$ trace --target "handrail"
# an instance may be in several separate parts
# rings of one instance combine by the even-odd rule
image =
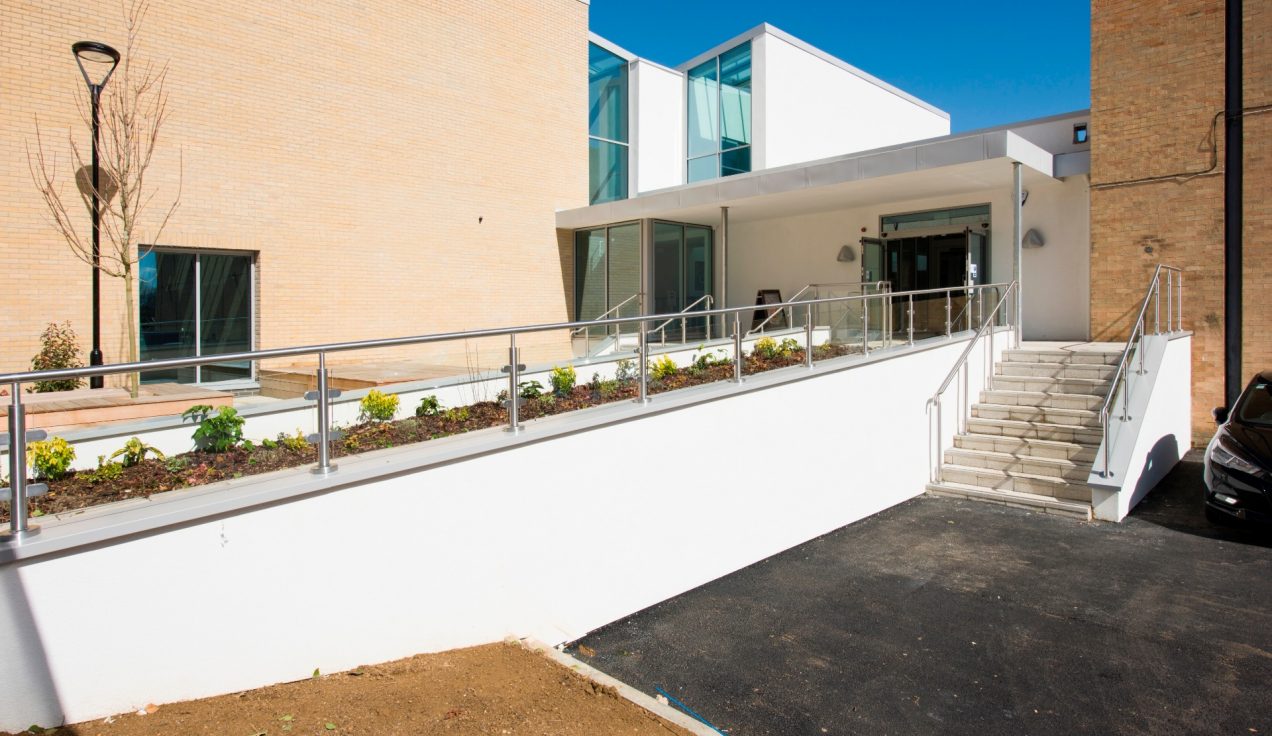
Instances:
[[[1167,272],[1167,334],[1182,329],[1183,273],[1180,268],[1159,264],[1156,268],[1147,288],[1139,311],[1110,383],[1108,392],[1100,409],[1103,452],[1103,467],[1101,477],[1111,477],[1110,458],[1109,410],[1118,392],[1118,381],[1122,383],[1123,408],[1121,421],[1129,421],[1129,391],[1127,369],[1133,347],[1138,334],[1139,342],[1136,348],[1140,361],[1139,375],[1145,373],[1143,361],[1146,316],[1150,301],[1155,302],[1155,334],[1161,334],[1160,321],[1161,273]],[[1178,279],[1178,299],[1174,299],[1175,283]]]
[[[875,295],[890,290],[890,282],[885,280],[878,281],[813,283],[807,284],[800,289],[788,300],[788,304],[795,303],[806,303],[813,300],[800,301],[799,297],[810,289],[849,286],[863,286],[863,296],[867,285],[873,286],[878,290]],[[747,336],[762,332],[768,323],[783,312],[779,305],[762,305],[765,309],[769,310],[769,314],[759,325],[748,330]],[[793,309],[787,306],[787,323],[793,323]]]
[[[517,335],[681,318],[681,313],[529,325],[311,345],[113,364],[0,374],[0,387],[8,387],[10,399],[8,448],[9,456],[11,513],[9,531],[0,533],[0,541],[20,541],[37,530],[26,514],[28,492],[25,444],[28,439],[22,399],[22,384],[37,381],[136,373],[163,369],[192,367],[232,361],[253,361],[309,355],[318,355],[317,390],[305,396],[316,402],[318,411],[317,431],[312,440],[318,447],[318,464],[311,471],[325,477],[337,469],[330,461],[329,448],[333,437],[330,419],[330,403],[335,393],[331,389],[326,363],[327,353],[438,343],[447,341],[495,337],[508,337],[508,364],[502,369],[508,375],[508,433],[520,433],[518,386],[522,366],[516,341]],[[776,309],[802,305],[810,314],[814,305],[877,299],[964,290],[965,286],[900,293],[864,294],[767,305]],[[742,346],[741,313],[753,310],[753,306],[701,310],[698,314],[707,317],[733,315],[734,381],[742,382]],[[648,403],[648,355],[647,334],[643,329],[639,332],[638,403]],[[807,367],[812,367],[812,352],[810,348],[806,353]],[[979,289],[1000,288],[1002,283],[975,287]],[[810,345],[812,321],[806,327]]]
[[[589,323],[571,330],[571,337],[577,336],[580,331],[586,332],[591,322],[607,318],[609,315],[614,313],[633,300],[642,296],[642,292],[637,292],[622,301],[593,320],[586,321]]]
[[[981,324],[976,334],[968,344],[932,397],[927,402],[928,406],[936,406],[936,449],[937,455],[935,481],[940,483],[943,447],[942,436],[942,410],[941,397],[967,361],[972,351],[985,333],[989,330],[990,338],[990,355],[992,361],[993,353],[993,329],[996,315],[1007,301],[1009,296],[1018,289],[1018,282],[1012,281],[1007,287],[987,316],[981,314]],[[980,286],[972,288],[986,288]],[[1001,285],[990,285],[996,287]]]
[[[676,314],[686,315],[692,311],[695,306],[705,301],[709,311],[714,303],[714,297],[710,294],[706,294],[693,302]],[[677,318],[673,317],[666,320],[649,332],[659,332],[661,336],[661,345],[666,345],[666,327]],[[686,342],[685,335],[687,316],[682,316],[680,319],[682,323],[681,340],[682,345]],[[711,333],[711,319],[709,315],[706,318],[706,334],[709,339]]]

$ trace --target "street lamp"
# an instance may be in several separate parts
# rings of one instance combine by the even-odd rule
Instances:
[[[99,112],[101,92],[120,60],[119,52],[106,44],[89,41],[83,41],[72,44],[72,50],[79,68],[89,89],[91,101],[93,206],[92,211],[92,256],[93,260],[92,281],[92,348],[90,354],[90,365],[95,366],[104,364],[100,343],[100,233],[101,195],[98,153],[99,131]],[[103,376],[92,376],[90,380],[90,388],[102,388],[104,384]]]

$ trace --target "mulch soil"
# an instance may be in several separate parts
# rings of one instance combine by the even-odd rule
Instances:
[[[137,712],[53,729],[22,732],[78,736],[179,736],[204,734],[219,736],[338,736],[348,734],[391,736],[506,734],[568,736],[595,736],[600,734],[687,735],[685,731],[622,699],[612,688],[602,686],[520,645],[500,643],[410,658],[224,696],[162,705],[142,705]]]
[[[197,450],[162,460],[148,459],[120,469],[117,477],[102,480],[94,471],[76,471],[49,484],[49,493],[29,500],[32,517],[49,515],[241,477],[317,463],[317,447],[300,442],[297,446],[238,448],[218,453]],[[433,416],[413,417],[390,422],[362,424],[342,429],[344,436],[330,445],[332,458],[373,450],[395,447],[506,424],[508,411],[499,403],[484,401]],[[599,390],[580,383],[567,396],[521,400],[520,418],[527,420],[635,398],[638,392],[635,381],[603,383]],[[672,375],[650,379],[649,393],[657,394],[733,378],[732,362],[696,370],[681,368]],[[746,359],[742,372],[748,375],[804,363],[803,349],[768,358],[752,353]],[[860,346],[830,345],[816,348],[816,361],[860,352]],[[9,522],[9,504],[0,504],[0,524]]]

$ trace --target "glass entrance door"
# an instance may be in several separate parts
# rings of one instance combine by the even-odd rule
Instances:
[[[693,305],[693,311],[706,310],[707,304],[698,300],[712,293],[713,247],[711,227],[655,221],[652,266],[652,312],[658,314],[669,314],[681,312]],[[706,336],[706,319],[702,317],[689,317],[682,322],[685,335],[681,334],[682,320],[675,320],[666,326],[667,340],[676,339],[701,338]]]

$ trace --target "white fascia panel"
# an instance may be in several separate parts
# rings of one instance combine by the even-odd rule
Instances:
[[[632,130],[634,185],[632,191],[637,193],[681,185],[685,182],[685,150],[684,77],[682,73],[638,58],[631,66],[631,100],[634,122]]]
[[[1003,136],[1005,146],[1004,155],[1048,176],[1054,176],[1054,163],[1052,154],[1035,144],[1012,132],[1008,131]]]

